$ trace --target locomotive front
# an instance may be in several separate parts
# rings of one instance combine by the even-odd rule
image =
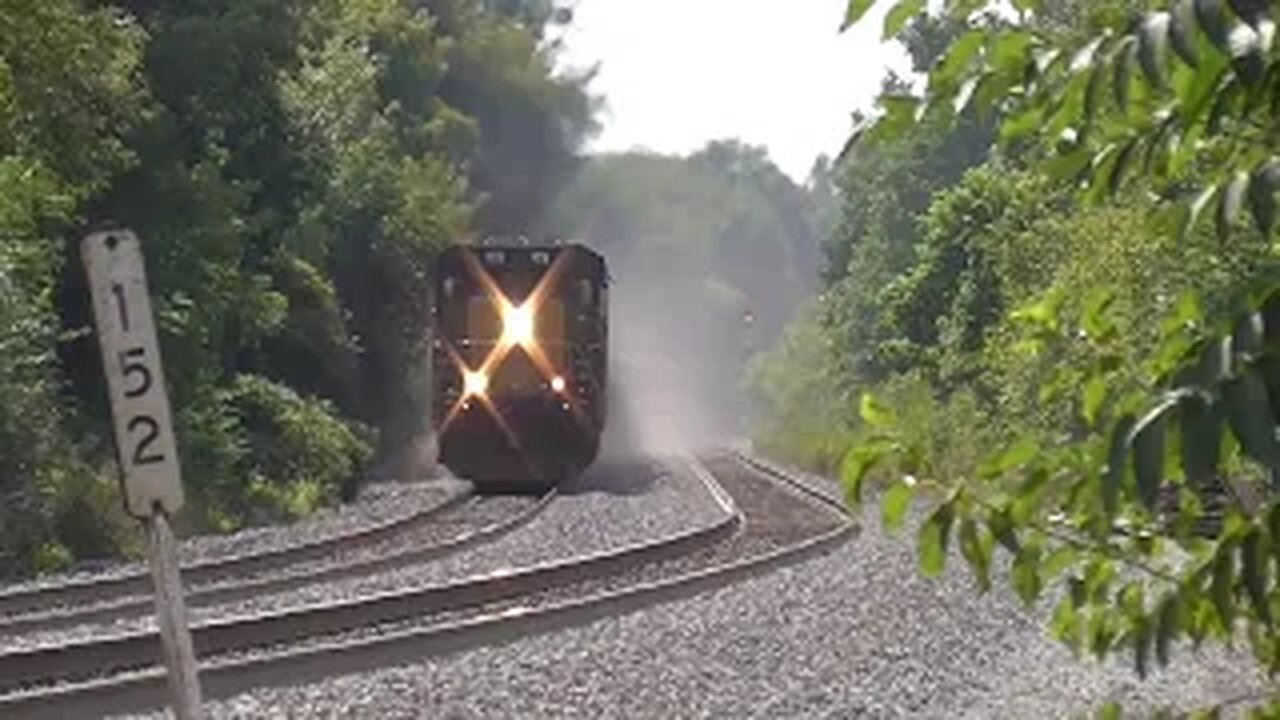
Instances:
[[[434,281],[433,418],[439,441],[440,460],[455,473],[483,487],[540,488],[556,484],[592,464],[597,454],[606,411],[607,331],[607,273],[602,256],[580,245],[535,246],[494,245],[478,247],[456,245],[439,255]]]

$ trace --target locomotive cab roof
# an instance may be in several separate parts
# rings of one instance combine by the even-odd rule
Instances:
[[[611,280],[604,257],[597,251],[580,242],[572,241],[553,241],[533,242],[526,239],[506,239],[487,239],[479,242],[454,244],[441,252],[437,261],[442,268],[458,263],[462,252],[472,252],[482,265],[490,268],[506,266],[513,260],[512,255],[518,258],[513,264],[520,265],[550,265],[554,256],[567,251],[575,253],[574,265],[599,278],[599,283],[608,284]]]

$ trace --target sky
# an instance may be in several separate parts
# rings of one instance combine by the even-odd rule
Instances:
[[[776,164],[797,181],[802,183],[819,154],[837,155],[848,136],[854,109],[869,110],[887,67],[906,73],[909,63],[897,44],[880,44],[882,7],[842,35],[838,31],[847,0],[578,0],[573,24],[563,36],[567,47],[561,63],[578,68],[601,64],[592,91],[605,97],[602,131],[587,148],[594,153],[642,148],[661,153],[688,154],[711,140],[732,137],[767,147]]]

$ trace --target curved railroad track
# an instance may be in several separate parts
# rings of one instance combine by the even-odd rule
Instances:
[[[197,626],[192,629],[206,699],[225,697],[252,687],[295,684],[484,645],[492,645],[641,608],[715,588],[807,558],[844,540],[856,529],[839,501],[770,466],[729,453],[702,461],[687,459],[687,468],[703,482],[725,510],[723,518],[707,525],[615,550],[457,582]],[[140,633],[0,656],[0,715],[7,717],[92,716],[157,708],[167,703],[165,674],[156,664],[159,638],[153,633]]]
[[[427,513],[420,513],[412,524],[405,524],[389,538],[368,541],[363,537],[348,539],[344,557],[289,566],[274,572],[245,573],[248,579],[227,581],[204,585],[188,580],[187,609],[234,604],[257,597],[288,592],[313,585],[376,575],[401,567],[428,563],[503,536],[530,522],[555,499],[557,493],[552,491],[528,500],[514,512],[508,511],[496,520],[477,524],[471,515],[476,506],[501,500],[468,494],[456,502],[447,502]],[[134,618],[147,617],[155,611],[151,595],[131,595],[90,606],[30,615],[0,621],[0,638],[54,631],[71,626],[111,624]],[[0,691],[5,687],[5,674],[0,670]],[[377,553],[377,549],[391,542],[396,544]]]
[[[186,565],[181,568],[184,584],[191,588],[216,584],[240,578],[283,571],[303,563],[322,561],[350,548],[385,542],[433,522],[437,516],[461,505],[475,496],[468,490],[452,493],[442,501],[410,514],[352,532],[261,552],[254,552]],[[108,602],[115,599],[142,596],[149,598],[153,590],[151,576],[145,566],[125,573],[94,577],[0,592],[0,628],[27,614],[53,612],[64,608]]]

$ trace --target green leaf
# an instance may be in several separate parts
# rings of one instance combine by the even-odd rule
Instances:
[[[918,542],[919,565],[922,573],[928,577],[937,576],[944,570],[950,531],[954,518],[954,509],[949,502],[940,506],[926,521],[919,531]]]
[[[1078,609],[1083,608],[1089,601],[1087,587],[1084,579],[1076,575],[1069,578],[1069,593],[1072,606]]]
[[[1162,88],[1165,83],[1165,63],[1167,58],[1171,17],[1168,12],[1155,12],[1146,17],[1138,34],[1138,59],[1144,73],[1152,86]]]
[[[1154,510],[1164,475],[1166,417],[1169,404],[1163,404],[1142,419],[1134,429],[1132,442],[1137,493],[1140,500],[1149,510]]]
[[[982,534],[980,529],[971,518],[965,517],[961,523],[959,534],[960,548],[963,555],[973,572],[981,593],[988,592],[991,586],[990,575],[990,565],[992,546],[991,538]]]
[[[1219,188],[1215,185],[1211,185],[1203,190],[1191,204],[1179,229],[1179,244],[1185,243],[1186,238],[1194,228],[1203,212],[1214,200],[1218,193]]]
[[[1272,158],[1259,166],[1250,179],[1248,194],[1250,210],[1256,225],[1264,237],[1269,237],[1274,226],[1277,206],[1276,199],[1276,192],[1280,187],[1280,159]]]
[[[1170,592],[1163,600],[1159,608],[1155,633],[1155,647],[1157,660],[1162,667],[1167,667],[1170,659],[1170,649],[1180,630],[1179,605],[1179,599],[1177,593]]]
[[[1116,326],[1108,314],[1115,302],[1116,294],[1113,288],[1107,287],[1099,287],[1090,290],[1085,300],[1084,309],[1082,313],[1082,326],[1093,343],[1106,342],[1116,334]]]
[[[1153,628],[1145,617],[1140,617],[1135,622],[1133,633],[1133,640],[1135,667],[1137,673],[1141,679],[1145,679],[1149,669],[1149,662],[1153,637]]]
[[[1257,312],[1249,312],[1239,319],[1231,335],[1234,352],[1245,362],[1253,362],[1263,352],[1265,344],[1264,334],[1265,330],[1262,315]]]
[[[1215,136],[1221,133],[1224,121],[1236,110],[1243,95],[1243,91],[1240,82],[1232,76],[1221,87],[1216,93],[1209,111],[1205,129],[1210,137]]]
[[[878,98],[878,102],[884,110],[884,115],[876,122],[872,132],[876,139],[882,142],[891,141],[902,136],[912,128],[917,123],[917,114],[921,107],[921,100],[916,97],[905,95],[888,95]]]
[[[1015,525],[1008,509],[991,512],[987,520],[988,527],[995,539],[1012,554],[1020,551],[1021,547],[1016,534]],[[1276,513],[1279,518],[1280,513]]]
[[[1137,58],[1137,48],[1136,43],[1132,37],[1127,37],[1119,44],[1113,63],[1113,89],[1115,100],[1122,112],[1128,110],[1131,89],[1132,67]]]
[[[1029,606],[1035,603],[1039,596],[1042,589],[1041,568],[1041,550],[1038,544],[1032,543],[1026,543],[1015,557],[1012,567],[1012,583],[1017,594],[1024,603]]]
[[[946,10],[949,16],[958,19],[965,19],[974,12],[986,5],[986,0],[947,0]]]
[[[1080,614],[1076,605],[1074,605],[1070,597],[1066,597],[1059,602],[1055,609],[1050,629],[1054,638],[1070,647],[1074,654],[1078,654],[1082,640]]]
[[[1234,617],[1233,583],[1235,570],[1231,543],[1224,543],[1218,550],[1213,562],[1210,592],[1214,607],[1224,628],[1231,628]]]
[[[1275,433],[1275,421],[1271,411],[1266,384],[1256,369],[1249,367],[1240,376],[1223,384],[1223,399],[1229,424],[1244,451],[1253,459],[1273,471],[1280,470],[1280,446]]]
[[[897,36],[905,25],[910,19],[924,10],[926,4],[925,0],[899,0],[886,15],[884,22],[882,40],[890,40]]]
[[[997,72],[1010,75],[1017,73],[1024,68],[1027,55],[1034,43],[1034,36],[1029,32],[1022,30],[1007,30],[996,36],[990,47],[989,63]]]
[[[1131,414],[1126,414],[1119,419],[1112,431],[1107,471],[1103,479],[1102,493],[1104,510],[1109,516],[1115,514],[1118,508],[1118,500],[1124,481],[1127,465],[1126,461],[1128,454],[1130,435],[1137,419]]]
[[[1270,582],[1270,564],[1267,560],[1267,550],[1262,532],[1255,528],[1246,535],[1240,547],[1242,580],[1257,617],[1269,627],[1273,624],[1268,593]]]
[[[1239,215],[1242,209],[1244,196],[1249,184],[1249,174],[1245,172],[1239,172],[1225,188],[1219,201],[1217,220],[1217,230],[1220,241],[1229,235],[1232,225]]]
[[[1032,76],[1028,81],[1029,86],[1043,76],[1060,61],[1064,59],[1063,51],[1059,48],[1047,47],[1037,47],[1032,53],[1032,63],[1028,66]]]
[[[1024,465],[1036,457],[1040,449],[1038,444],[1031,437],[1023,437],[1015,443],[1007,447],[998,455],[983,462],[978,471],[979,477],[986,479],[996,478]]]
[[[1196,370],[1201,383],[1207,385],[1214,385],[1222,383],[1229,378],[1233,371],[1232,361],[1234,340],[1232,336],[1228,335],[1208,341],[1204,347],[1198,360]]]
[[[1229,25],[1225,9],[1222,0],[1195,0],[1195,13],[1200,26],[1216,47],[1220,50],[1226,50],[1228,41]]]
[[[860,417],[868,425],[874,428],[884,430],[892,429],[896,424],[896,418],[891,409],[879,402],[877,398],[871,393],[864,393],[861,397],[859,408]]]
[[[1030,106],[1021,111],[1008,117],[1000,124],[999,139],[1003,146],[1015,140],[1032,135],[1043,127],[1045,120],[1043,108],[1037,106]]]
[[[1085,585],[1086,595],[1091,602],[1096,603],[1104,601],[1112,581],[1116,575],[1115,567],[1110,561],[1103,559],[1094,559],[1089,563],[1085,573]]]
[[[1277,562],[1280,563],[1280,503],[1276,503],[1268,513],[1267,522],[1267,526],[1271,542],[1272,553]]]
[[[1112,37],[1106,35],[1095,38],[1075,52],[1068,67],[1069,72],[1075,73],[1095,65],[1095,60],[1104,46],[1109,44]]]
[[[967,109],[972,101],[973,95],[981,79],[980,77],[969,77],[961,85],[952,101],[952,109],[955,114],[959,115],[964,113]]]
[[[841,31],[847,30],[850,27],[860,21],[867,11],[875,4],[875,0],[849,0],[846,10],[845,18],[841,27]]]
[[[1044,561],[1041,568],[1041,577],[1046,581],[1051,581],[1066,570],[1074,566],[1079,558],[1079,553],[1075,548],[1064,545],[1054,550]]]
[[[1106,379],[1099,375],[1093,375],[1086,384],[1083,390],[1082,415],[1086,423],[1091,427],[1095,425],[1107,396],[1108,386]]]
[[[1171,18],[1169,28],[1169,36],[1173,49],[1183,61],[1193,68],[1199,65],[1199,55],[1196,49],[1197,43],[1197,29],[1195,24],[1194,11],[1195,0],[1176,0],[1171,9]]]
[[[882,521],[885,527],[892,531],[900,527],[906,512],[914,496],[914,488],[905,482],[899,482],[893,484],[884,494],[881,501]]]
[[[1214,54],[1210,57],[1202,59],[1194,74],[1178,86],[1179,116],[1183,127],[1188,129],[1198,127],[1207,112],[1213,107],[1219,89],[1224,86],[1229,76],[1229,66],[1225,57],[1220,54]]]
[[[1102,89],[1105,81],[1105,66],[1097,65],[1091,70],[1084,93],[1083,101],[1085,125],[1087,129],[1092,127],[1100,105]]]
[[[1274,353],[1280,350],[1280,288],[1276,288],[1257,305],[1264,319],[1264,335],[1268,349]]]
[[[1154,133],[1148,136],[1147,145],[1142,168],[1142,173],[1148,176],[1153,175],[1164,176],[1168,164],[1167,160],[1175,144],[1172,139],[1176,129],[1177,117],[1170,113],[1159,125]]]
[[[1214,479],[1218,464],[1222,437],[1225,427],[1223,418],[1217,407],[1209,404],[1203,396],[1193,393],[1184,397],[1180,409],[1181,452],[1183,469],[1188,482],[1195,488],[1208,488]]]
[[[986,32],[979,29],[973,29],[966,32],[953,42],[945,54],[938,62],[930,78],[930,82],[937,82],[943,85],[952,85],[965,74],[975,57],[982,48],[986,39]]]
[[[1138,138],[1133,138],[1123,145],[1116,158],[1107,181],[1108,193],[1114,196],[1121,188],[1123,181],[1138,145]]]
[[[1092,157],[1091,151],[1085,146],[1067,153],[1055,156],[1042,164],[1041,169],[1050,180],[1061,181],[1079,177],[1088,166]]]
[[[1115,702],[1109,702],[1100,709],[1098,717],[1098,720],[1122,720],[1122,715],[1121,706]]]
[[[1118,146],[1113,143],[1106,146],[1096,154],[1092,162],[1092,176],[1090,180],[1090,185],[1084,198],[1091,203],[1098,203],[1105,199],[1109,188],[1109,183],[1119,151]]]
[[[847,451],[842,461],[841,474],[846,490],[846,499],[850,506],[856,509],[861,507],[862,499],[862,491],[867,474],[884,459],[899,449],[898,444],[886,439],[879,439],[857,445]]]

